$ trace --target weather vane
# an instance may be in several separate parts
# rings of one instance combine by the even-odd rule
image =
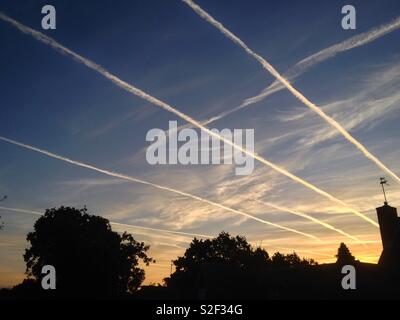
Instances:
[[[380,179],[380,183],[382,187],[384,198],[385,201],[384,202],[385,206],[386,205],[388,204],[387,200],[384,186],[385,184],[388,185],[389,185],[387,181],[384,177],[381,177]]]

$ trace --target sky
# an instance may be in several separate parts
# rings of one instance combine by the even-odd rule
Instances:
[[[251,175],[235,176],[235,165],[151,165],[146,162],[147,132],[154,128],[168,130],[168,121],[177,121],[180,126],[188,124],[176,116],[122,89],[96,72],[51,48],[0,19],[0,112],[0,136],[8,138],[95,166],[195,195],[268,221],[314,235],[319,241],[262,223],[227,210],[174,193],[82,168],[0,140],[0,196],[9,196],[0,206],[36,212],[59,206],[87,207],[90,213],[103,216],[114,222],[159,229],[214,236],[222,231],[243,235],[255,246],[262,246],[269,252],[297,253],[322,263],[333,261],[340,242],[345,242],[359,260],[377,263],[381,250],[379,229],[335,203],[257,161]],[[389,181],[387,192],[389,204],[400,207],[400,184],[366,157],[352,144],[286,89],[279,90],[259,101],[224,116],[247,99],[258,95],[276,80],[259,63],[180,0],[124,1],[50,1],[56,9],[57,30],[43,30],[41,8],[49,1],[20,1],[0,0],[0,12],[54,39],[66,47],[100,65],[124,81],[137,87],[201,122],[220,115],[208,128],[255,129],[255,150],[259,155],[335,196],[366,216],[377,222],[375,208],[382,205],[383,197],[378,178],[385,175]],[[400,175],[400,59],[399,44],[400,28],[396,28],[373,40],[316,61],[312,59],[307,68],[292,69],[297,63],[325,49],[392,22],[400,16],[400,4],[397,0],[351,1],[356,9],[356,30],[343,30],[341,9],[348,1],[211,1],[197,0],[198,4],[280,72],[305,96],[338,122],[394,173]],[[24,277],[25,266],[22,255],[28,244],[25,239],[38,216],[2,208],[0,214],[5,227],[0,232],[0,288],[18,284]],[[157,283],[170,274],[170,260],[184,253],[193,236],[113,225],[115,231],[129,231],[136,239],[151,245],[149,253],[158,262],[146,268],[146,283]],[[363,241],[357,242],[304,218],[276,207],[304,213],[330,224]]]

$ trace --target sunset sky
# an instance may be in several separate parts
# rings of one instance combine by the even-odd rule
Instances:
[[[102,216],[114,222],[158,229],[213,236],[222,231],[243,235],[255,246],[262,246],[271,254],[276,251],[287,253],[295,251],[302,257],[312,258],[321,263],[333,261],[340,242],[345,242],[359,260],[376,263],[381,251],[380,229],[341,206],[257,161],[253,173],[246,176],[235,176],[235,165],[149,165],[146,161],[146,133],[153,128],[168,129],[168,121],[177,120],[179,125],[187,125],[182,119],[124,90],[94,71],[0,19],[0,136],[11,139],[104,169],[191,194],[261,219],[316,236],[317,240],[265,224],[221,208],[152,186],[131,182],[70,164],[0,140],[0,198],[5,194],[9,198],[0,203],[0,215],[5,227],[0,232],[0,287],[16,285],[24,278],[25,265],[22,256],[28,244],[25,239],[38,216],[33,213],[60,206],[87,207],[90,213]],[[41,8],[49,1],[22,1],[0,0],[0,11],[9,17],[54,39],[69,49],[100,65],[124,81],[135,86],[201,122],[220,115],[208,128],[255,129],[255,150],[259,155],[341,200],[357,211],[376,221],[375,208],[384,204],[379,178],[385,175],[390,184],[387,188],[389,204],[400,208],[400,183],[367,158],[335,129],[284,88],[236,112],[225,114],[271,85],[276,80],[258,62],[180,0],[125,1],[50,1],[57,11],[57,30],[41,29]],[[357,13],[357,30],[343,30],[341,9],[348,1],[326,1],[196,0],[200,6],[288,78],[294,87],[338,122],[396,175],[400,175],[400,2],[396,0],[352,1]],[[170,261],[183,253],[193,236],[162,231],[112,225],[115,231],[129,231],[135,238],[151,246],[149,253],[158,262],[146,268],[146,283],[161,282],[170,272]],[[358,238],[358,242],[288,211],[305,213]],[[366,41],[374,30],[380,30],[383,35]],[[358,45],[344,49],[353,36]],[[296,64],[309,57],[309,62],[293,69]],[[384,25],[391,29],[382,33]]]

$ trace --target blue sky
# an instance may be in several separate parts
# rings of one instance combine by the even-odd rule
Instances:
[[[299,217],[253,202],[249,198],[272,202],[311,214],[371,243],[368,248],[349,242],[350,249],[359,257],[367,261],[375,261],[380,252],[379,234],[377,229],[314,193],[258,163],[252,175],[243,177],[235,176],[233,166],[185,166],[179,165],[149,166],[145,159],[146,133],[153,128],[167,129],[170,119],[185,124],[181,119],[127,93],[96,73],[0,20],[0,76],[1,100],[0,135],[79,160],[205,197],[278,223],[318,235],[326,241],[324,245],[312,243],[307,239],[180,197],[141,185],[128,183],[64,163],[0,141],[0,193],[10,196],[2,206],[39,211],[60,205],[87,206],[89,211],[119,222],[153,227],[214,235],[223,230],[247,236],[251,242],[264,245],[269,251],[298,251],[300,255],[327,262],[334,255],[340,241],[348,241],[336,234]],[[42,32],[85,57],[101,65],[122,79],[169,103],[197,120],[205,120],[239,105],[243,100],[256,95],[275,80],[254,60],[180,1],[51,1],[57,11],[57,30],[41,30],[41,8],[47,1],[0,1],[0,11],[28,26]],[[375,220],[374,208],[382,203],[378,180],[384,173],[286,90],[281,90],[261,101],[212,123],[211,128],[255,128],[256,152],[327,191]],[[400,68],[399,29],[369,43],[338,54],[317,64],[292,80],[294,86],[339,122],[392,170],[399,175]],[[357,14],[357,30],[341,29],[341,7],[349,3],[341,1],[197,1],[203,9],[220,21],[283,74],[299,61],[319,51],[391,21],[400,15],[399,1],[353,1]],[[24,266],[22,258],[26,235],[37,217],[2,210],[0,214],[6,228],[0,232],[1,244],[0,285],[12,285],[23,277]],[[152,244],[151,253],[160,262],[147,270],[148,281],[158,281],[169,272],[169,259],[183,252],[191,238],[146,232],[131,228],[134,237]],[[392,205],[400,204],[400,190],[394,180],[388,190]]]

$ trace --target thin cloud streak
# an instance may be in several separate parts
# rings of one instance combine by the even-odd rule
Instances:
[[[178,235],[190,237],[195,237],[211,239],[214,236],[201,234],[176,231],[164,229],[148,227],[136,225],[121,223],[110,221],[110,225],[118,227],[138,229],[148,231],[153,231],[160,233],[164,233],[172,235]],[[301,252],[319,256],[331,257],[331,255],[311,250],[297,249],[272,245],[268,245],[266,246],[262,245],[262,241],[250,241],[249,243],[255,247],[267,248],[269,252],[271,250],[283,250],[289,252],[296,252],[301,253]],[[19,208],[9,207],[0,206],[0,210],[9,211],[20,213],[37,215],[38,216],[43,216],[43,212],[27,209],[23,209]],[[155,243],[158,245],[164,245],[176,247],[180,248],[181,247],[166,243],[156,241]]]
[[[99,73],[121,88],[158,106],[165,110],[170,112],[176,115],[182,119],[201,129],[209,135],[218,139],[238,150],[252,157],[267,166],[277,171],[295,181],[344,207],[349,211],[375,226],[378,227],[377,223],[368,217],[354,209],[350,208],[345,202],[337,198],[325,191],[295,175],[283,168],[267,160],[259,155],[241,147],[205,127],[199,122],[164,102],[123,81],[100,66],[65,47],[53,39],[43,34],[24,25],[0,12],[0,18],[15,27],[22,32],[32,36],[37,40],[49,45],[55,50],[71,57],[78,62]],[[221,27],[244,46],[250,52],[254,55],[262,59],[245,46],[243,42],[237,38],[221,25]],[[279,73],[275,72],[281,77]],[[217,21],[216,23],[220,25]]]
[[[400,183],[400,177],[388,168],[363,145],[348,132],[347,132],[345,128],[334,119],[328,115],[319,107],[306,98],[303,94],[293,87],[289,81],[285,78],[268,62],[262,57],[250,49],[244,42],[231,32],[224,27],[221,23],[216,20],[191,0],[181,0],[185,3],[199,15],[203,19],[211,24],[236,44],[245,50],[245,52],[257,60],[261,64],[263,68],[276,78],[281,83],[299,100],[305,105],[316,113],[329,124],[341,133],[345,138],[359,149],[365,156],[376,164],[376,165],[389,174]],[[361,214],[360,216],[372,223],[372,220]],[[374,225],[378,227],[377,223],[373,222]]]
[[[330,224],[324,222],[320,220],[305,213],[285,207],[269,202],[267,202],[259,200],[253,200],[259,203],[273,208],[277,210],[287,212],[304,218],[314,222],[315,223],[319,224],[326,228],[334,231],[344,236],[360,243],[363,243],[363,241],[347,233],[342,230],[337,228]]]
[[[194,233],[183,232],[157,228],[148,227],[136,225],[121,223],[110,221],[110,224],[115,226],[127,228],[132,228],[143,229],[143,230],[159,232],[178,235],[188,236],[192,237],[209,238],[213,238],[213,236]],[[24,209],[0,206],[0,210],[11,211],[19,213],[24,213],[43,216],[42,215],[44,214],[38,211]]]
[[[185,192],[172,188],[160,185],[119,173],[112,171],[103,169],[81,162],[73,160],[33,146],[29,145],[1,136],[0,139],[11,144],[43,154],[49,157],[57,159],[65,162],[110,176],[126,180],[130,182],[143,184],[149,186],[162,190],[167,191],[208,204],[221,209],[244,216],[255,221],[275,227],[320,241],[320,239],[312,235],[265,220],[239,210],[231,208],[219,203],[214,202],[204,198]]]
[[[141,229],[151,231],[161,232],[175,234],[180,235],[193,237],[208,238],[213,238],[213,236],[209,235],[200,234],[194,233],[190,233],[178,231],[169,230],[157,228],[148,227],[135,225],[122,223],[112,222],[110,222],[112,225],[124,227],[129,227]]]
[[[298,62],[287,71],[284,73],[284,77],[289,80],[293,80],[297,78],[309,69],[322,62],[337,55],[338,54],[367,44],[382,37],[387,34],[400,28],[400,16],[390,22],[377,27],[343,41],[312,54]],[[223,118],[229,115],[263,100],[270,95],[281,90],[286,88],[282,83],[276,80],[273,83],[263,90],[257,95],[246,99],[239,105],[235,107],[210,118],[201,123],[207,125]]]

